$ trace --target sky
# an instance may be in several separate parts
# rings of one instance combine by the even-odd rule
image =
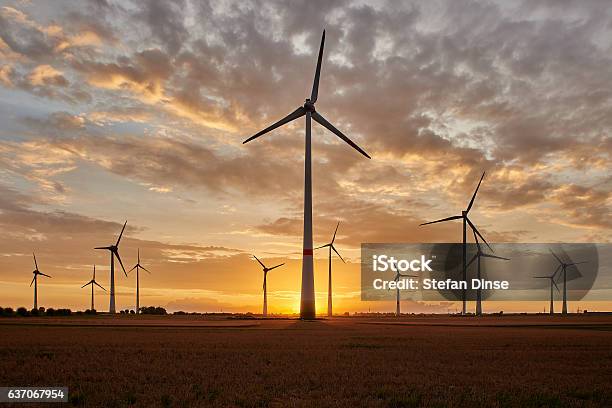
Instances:
[[[52,2],[0,1],[0,305],[20,306],[32,304],[32,252],[36,252],[40,270],[52,276],[39,282],[39,306],[88,308],[89,291],[79,287],[89,281],[95,263],[98,282],[108,288],[109,254],[92,248],[114,243],[125,220],[129,221],[119,250],[128,270],[135,262],[138,247],[148,273],[141,276],[141,305],[165,306],[168,310],[250,312],[261,311],[263,274],[251,253],[270,264],[287,263],[268,274],[269,312],[299,312],[303,198],[303,121],[297,121],[244,146],[241,141],[300,106],[310,92],[322,29],[327,31],[317,110],[371,155],[369,161],[317,124],[313,124],[313,206],[315,246],[328,242],[339,220],[337,247],[347,263],[334,259],[334,299],[336,311],[393,311],[393,302],[360,302],[360,244],[375,242],[458,242],[461,238],[460,222],[419,227],[419,223],[459,213],[465,207],[483,171],[487,172],[470,217],[489,242],[610,242],[612,238],[612,114],[612,12],[607,1],[442,1],[420,2],[315,1],[261,2],[237,1],[57,1]],[[315,282],[318,312],[325,311],[327,291],[326,251],[315,254]],[[135,276],[116,275],[118,309],[134,307]],[[485,302],[484,311],[539,311],[547,302]],[[404,312],[445,312],[457,305],[406,301]],[[582,302],[569,308],[612,309],[612,302]],[[109,297],[99,290],[97,309],[106,310]]]

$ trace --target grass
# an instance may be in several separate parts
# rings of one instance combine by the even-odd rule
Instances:
[[[261,407],[362,406],[385,407],[595,407],[612,405],[612,333],[591,327],[612,325],[612,317],[570,317],[566,319],[528,316],[493,318],[402,317],[410,325],[380,324],[395,323],[396,319],[336,319],[313,322],[289,320],[267,320],[245,326],[193,317],[147,317],[142,319],[99,317],[31,318],[0,320],[0,352],[3,368],[0,372],[0,386],[69,386],[69,405],[95,407],[179,407],[212,406]]]

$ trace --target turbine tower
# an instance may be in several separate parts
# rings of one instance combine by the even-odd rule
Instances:
[[[132,267],[128,272],[128,273],[135,269],[136,269],[136,314],[139,314],[139,269],[143,269],[144,270],[148,273],[150,274],[150,270],[149,272],[145,267],[143,267],[140,263],[139,249],[138,248],[137,263],[137,264]]]
[[[98,249],[109,250],[110,254],[110,298],[109,313],[115,313],[115,294],[114,271],[114,258],[116,257],[120,264],[124,273],[127,278],[127,274],[124,267],[118,252],[118,247],[123,233],[127,223],[126,220],[116,243],[116,244],[104,247],[97,247],[93,249]]]
[[[325,247],[329,247],[328,268],[329,266],[328,273],[328,311],[327,313],[328,317],[332,317],[332,250],[338,255],[341,260],[345,263],[344,259],[342,257],[336,249],[334,243],[337,231],[339,226],[339,221],[334,233],[331,241],[327,244],[320,246],[314,249],[320,249]]]
[[[562,310],[562,314],[567,314],[567,282],[566,269],[571,266],[587,263],[587,261],[571,263],[564,263],[551,249],[550,251],[559,263],[556,273],[560,269],[562,274],[563,280],[563,297]]]
[[[95,310],[94,295],[94,285],[98,286],[99,287],[106,292],[106,289],[97,283],[95,279],[96,269],[95,270],[95,265],[94,263],[93,270],[93,275],[92,280],[89,281],[89,282],[82,286],[82,288],[84,288],[89,285],[91,285],[91,309],[89,310]]]
[[[477,278],[480,282],[481,276],[481,257],[491,258],[505,260],[509,260],[511,259],[490,254],[483,252],[479,241],[475,231],[472,231],[474,236],[475,241],[477,246],[477,252],[467,265],[468,268],[475,261],[477,261]],[[482,315],[482,291],[480,285],[477,290],[476,311],[476,315]]]
[[[554,314],[554,298],[553,285],[557,290],[559,293],[559,289],[554,280],[555,277],[560,268],[560,266],[558,266],[554,273],[552,275],[548,276],[536,276],[533,278],[544,279],[549,279],[550,281],[550,303],[549,314]]]
[[[306,99],[304,104],[285,117],[245,140],[243,144],[255,139],[262,135],[305,115],[305,158],[304,167],[305,171],[304,184],[304,221],[303,244],[302,273],[301,296],[300,315],[302,319],[315,319],[315,296],[313,262],[312,225],[312,186],[311,163],[311,118],[319,123],[366,157],[371,158],[368,154],[329,122],[319,113],[315,109],[315,104],[317,100],[325,37],[325,31],[323,31],[312,90],[310,98]]]
[[[475,191],[470,201],[466,210],[462,211],[460,215],[453,216],[426,223],[420,224],[420,226],[443,222],[453,220],[462,219],[463,225],[462,255],[463,274],[462,275],[463,281],[467,282],[467,227],[468,223],[472,229],[493,252],[493,250],[468,217],[469,212],[473,205],[476,196],[482,181],[485,175],[484,171]],[[462,314],[466,315],[466,290],[465,287],[462,291]]]
[[[396,317],[398,317],[401,315],[400,304],[400,293],[399,288],[396,287]],[[395,276],[393,281],[398,282],[400,277],[418,277],[417,275],[413,275],[401,274],[398,269]]]
[[[37,300],[37,280],[39,275],[45,276],[50,278],[52,277],[48,275],[43,273],[38,270],[37,262],[35,254],[33,252],[33,256],[35,265],[35,270],[31,273],[35,274],[31,282],[30,287],[34,284],[34,305],[33,309],[38,309]]]
[[[263,304],[263,316],[266,317],[267,315],[267,273],[272,270],[281,266],[285,264],[283,263],[279,264],[270,268],[268,268],[264,265],[262,261],[258,259],[254,254],[253,256],[263,268],[264,277],[263,282],[264,299]]]

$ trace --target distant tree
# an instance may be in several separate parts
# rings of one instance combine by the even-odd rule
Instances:
[[[39,307],[38,312],[39,310],[39,314],[41,314],[41,315],[45,313],[45,308],[43,307]]]
[[[12,308],[10,307],[8,307],[3,309],[3,316],[5,316],[9,317],[14,315],[14,312]]]
[[[167,311],[162,307],[158,307],[150,306],[148,307],[142,307],[140,310],[142,314],[161,315],[166,315]]]
[[[130,310],[130,314],[135,314],[135,311],[134,310]]]
[[[29,311],[24,307],[19,307],[17,310],[17,315],[22,316],[29,316]]]
[[[39,309],[31,309],[30,311],[30,315],[33,316],[39,316],[40,314]]]
[[[60,316],[70,316],[72,313],[71,309],[61,308],[55,311],[55,315]]]
[[[46,315],[49,316],[54,316],[55,314],[55,309],[51,308],[48,308],[46,311]]]

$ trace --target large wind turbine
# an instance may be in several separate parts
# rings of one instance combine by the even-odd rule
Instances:
[[[560,266],[558,266],[554,273],[552,275],[548,276],[536,276],[533,278],[545,279],[549,279],[550,281],[550,303],[549,314],[554,314],[554,298],[553,285],[557,290],[559,293],[559,289],[554,280],[555,277],[560,268]]]
[[[462,219],[463,225],[462,257],[463,273],[463,281],[467,282],[467,223],[472,229],[493,252],[493,250],[468,217],[468,214],[472,207],[476,196],[482,181],[485,175],[484,171],[475,191],[470,201],[466,210],[462,211],[460,215],[453,216],[438,220],[421,224],[420,226],[453,220]],[[462,314],[466,314],[466,290],[465,287],[462,291]]]
[[[400,305],[400,292],[399,288],[396,287],[396,315],[398,318],[401,314]],[[401,274],[398,269],[394,278],[394,282],[399,282],[400,277],[419,277],[416,275]]]
[[[124,273],[127,278],[127,274],[124,267],[118,252],[118,247],[123,233],[127,223],[126,220],[116,243],[116,244],[104,247],[97,247],[93,249],[100,249],[109,250],[110,254],[110,298],[109,313],[115,313],[115,294],[114,271],[114,258],[116,257],[120,264]]]
[[[328,317],[332,317],[332,249],[336,253],[343,262],[344,263],[345,261],[336,249],[334,243],[337,231],[339,226],[339,221],[334,233],[331,241],[327,244],[318,247],[314,249],[318,249],[326,247],[330,248],[329,249],[328,266],[329,266],[328,273]]]
[[[35,254],[33,252],[33,256],[35,265],[35,270],[31,273],[35,274],[31,282],[30,287],[34,284],[34,305],[33,309],[38,309],[37,302],[37,279],[38,275],[40,275],[45,276],[50,278],[52,277],[39,271]]]
[[[305,171],[304,186],[304,222],[303,245],[302,276],[300,315],[302,319],[315,319],[315,297],[313,263],[312,224],[312,189],[311,166],[311,118],[319,123],[366,157],[371,158],[368,154],[330,123],[319,113],[315,109],[315,104],[317,100],[325,37],[325,31],[323,31],[312,90],[310,98],[306,99],[304,104],[285,117],[247,139],[242,143],[246,143],[281,126],[305,115],[305,162],[304,167]]]
[[[148,273],[150,274],[150,270],[149,272],[145,267],[143,267],[140,263],[139,249],[138,248],[137,263],[137,264],[132,267],[128,272],[128,273],[135,269],[136,269],[136,314],[139,314],[139,269],[143,269],[144,270]]]
[[[572,263],[564,263],[551,249],[550,251],[559,263],[556,273],[560,269],[562,274],[563,280],[563,295],[562,314],[567,314],[567,285],[566,268],[572,266],[587,263],[587,261],[578,262]]]
[[[285,264],[283,263],[279,264],[270,268],[268,268],[264,265],[262,261],[258,259],[254,254],[253,256],[263,268],[264,277],[263,282],[264,299],[263,304],[263,316],[266,317],[267,315],[267,273],[272,270],[281,266]]]
[[[477,252],[467,265],[468,268],[475,261],[477,261],[477,278],[480,282],[481,276],[481,257],[491,258],[505,260],[510,260],[507,258],[501,257],[483,252],[479,241],[475,231],[473,231],[474,237],[477,247]],[[476,315],[482,315],[482,291],[480,287],[477,290],[476,311]]]
[[[95,270],[95,265],[94,263],[93,270],[93,275],[92,280],[89,281],[89,282],[82,286],[82,288],[84,288],[89,285],[91,285],[91,309],[89,310],[95,310],[94,297],[94,285],[98,286],[106,292],[106,289],[97,283],[95,279],[95,275],[96,269]]]

